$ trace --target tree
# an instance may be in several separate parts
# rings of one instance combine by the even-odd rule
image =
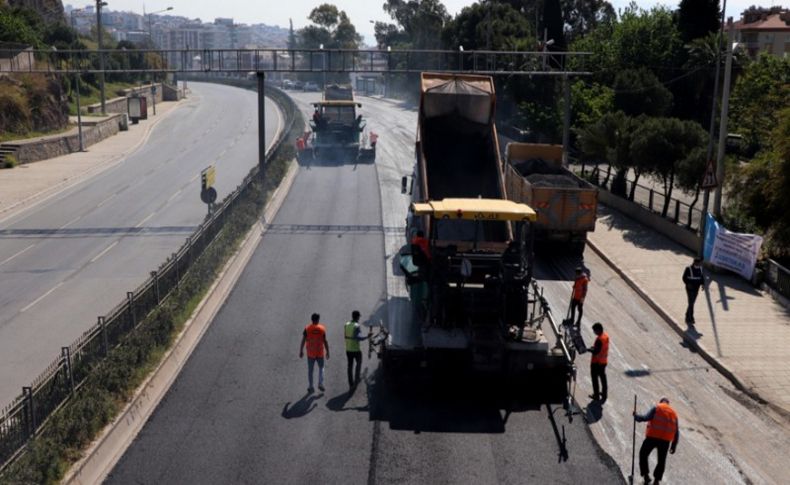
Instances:
[[[396,24],[377,23],[376,28],[376,38],[380,46],[393,45],[406,48],[419,49],[437,49],[441,47],[441,37],[443,26],[450,21],[450,17],[445,7],[440,0],[386,0],[383,7]]]
[[[626,69],[617,73],[614,83],[614,105],[615,109],[621,110],[630,116],[645,114],[649,116],[662,116],[668,113],[672,105],[673,94],[660,83],[657,77],[649,70],[645,68]]]
[[[599,83],[594,83],[588,84],[581,80],[571,84],[572,116],[573,116],[572,123],[576,129],[593,124],[597,120],[607,113],[614,111],[614,93],[612,89]]]
[[[292,19],[289,18],[289,32],[287,44],[287,49],[293,50],[297,48],[297,39],[296,34],[294,30],[293,23]]]
[[[688,43],[694,40],[719,31],[720,25],[720,13],[718,0],[681,0],[677,13],[677,23],[681,38],[684,43]]]
[[[616,194],[625,196],[626,189],[625,178],[632,161],[631,152],[631,144],[633,133],[636,127],[636,121],[621,111],[604,114],[598,121],[579,130],[578,135],[579,143],[584,160],[590,160],[596,163],[604,162],[608,164],[606,177],[602,183],[605,187],[611,175],[611,169],[615,167],[616,173],[611,186],[611,191]]]
[[[308,17],[312,23],[299,31],[300,47],[310,49],[317,49],[323,44],[324,49],[357,49],[362,40],[346,13],[334,5],[325,3],[313,9]]]
[[[790,58],[780,58],[764,53],[758,56],[757,60],[746,66],[735,84],[731,99],[730,118],[732,122],[732,129],[745,137],[750,153],[769,148],[771,143],[771,130],[777,125],[779,112],[790,105]]]
[[[534,36],[531,25],[527,18],[507,3],[485,2],[487,3],[476,3],[462,9],[460,13],[446,25],[443,35],[447,49],[456,49],[461,45],[468,50],[534,50]]]
[[[770,140],[765,144],[771,147],[762,151],[749,164],[736,168],[735,174],[729,181],[728,194],[730,198],[724,214],[726,223],[736,230],[763,233],[765,237],[764,251],[770,256],[782,260],[786,265],[790,260],[790,200],[787,195],[790,191],[790,107],[786,107],[776,113],[777,123],[770,135]]]
[[[569,50],[591,52],[593,57],[585,62],[587,66],[596,66],[596,80],[602,81],[606,84],[611,84],[617,73],[625,69],[649,68],[662,81],[675,77],[683,46],[672,12],[664,7],[655,7],[650,10],[641,9],[633,3],[623,11],[620,21],[602,25],[574,43]]]
[[[705,130],[698,123],[671,118],[646,117],[633,132],[630,150],[636,165],[644,172],[649,172],[661,178],[664,190],[664,203],[662,209],[662,216],[666,217],[675,183],[676,175],[681,164],[690,157],[695,157],[689,163],[693,164],[699,161],[699,153],[704,149],[707,138]]]
[[[608,24],[616,20],[616,13],[610,2],[603,0],[561,0],[561,4],[564,20],[566,37],[572,40],[580,38],[604,24]]]

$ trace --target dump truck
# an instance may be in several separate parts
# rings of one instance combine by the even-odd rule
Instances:
[[[569,243],[572,251],[581,253],[584,248],[587,233],[595,229],[597,210],[598,189],[562,166],[563,147],[559,145],[524,143],[508,143],[505,152],[505,175],[507,194],[511,200],[528,204],[538,212],[538,218],[535,227],[537,241],[555,242],[559,241]]]
[[[374,133],[365,131],[366,123],[357,111],[362,105],[354,100],[351,85],[339,85],[333,84],[326,86],[323,95],[323,100],[312,104],[314,108],[314,112],[310,121],[310,127],[312,132],[311,151],[313,157],[333,161],[354,162],[358,160],[371,161],[375,160],[375,149],[378,136]]]
[[[399,256],[399,265],[406,281],[411,310],[401,320],[389,322],[381,353],[385,376],[423,369],[451,369],[529,381],[542,390],[542,400],[567,404],[576,372],[567,340],[553,318],[549,307],[532,275],[532,226],[538,215],[528,205],[507,200],[494,123],[495,98],[493,81],[490,77],[423,73],[414,174],[402,180],[402,191],[411,191],[412,199],[407,218],[406,237],[408,243]]]

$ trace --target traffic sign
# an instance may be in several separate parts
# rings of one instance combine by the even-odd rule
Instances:
[[[701,187],[704,189],[709,189],[716,188],[718,185],[716,174],[716,168],[714,160],[709,160],[702,180]]]
[[[215,181],[215,167],[212,165],[209,166],[201,171],[201,191],[204,191],[214,186]]]

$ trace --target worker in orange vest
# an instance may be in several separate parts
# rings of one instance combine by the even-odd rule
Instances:
[[[325,326],[319,323],[320,318],[320,314],[314,313],[311,316],[311,323],[304,328],[302,341],[300,347],[299,357],[303,359],[304,355],[305,345],[307,347],[308,367],[308,378],[309,382],[308,393],[314,392],[313,383],[313,373],[316,362],[319,368],[318,379],[318,387],[320,391],[324,391],[324,356],[328,360],[330,356]]]
[[[578,307],[578,319],[575,324],[578,328],[581,323],[583,311],[583,304],[587,293],[589,280],[588,276],[584,273],[583,268],[580,266],[575,269],[575,280],[573,285],[571,305],[571,312],[570,319],[572,323],[575,315],[575,311]]]
[[[423,256],[426,263],[430,263],[431,257],[429,243],[422,230],[418,230],[413,238],[412,237],[411,243],[413,250],[415,247],[421,251]],[[422,266],[418,262],[414,261],[417,266]]]
[[[636,422],[647,422],[646,436],[640,448],[639,459],[640,472],[645,484],[659,484],[664,474],[667,452],[674,454],[679,440],[679,429],[677,413],[670,405],[667,397],[662,397],[657,405],[653,407],[644,415],[639,415],[634,411],[633,415]],[[648,459],[653,449],[658,449],[658,461],[654,470],[654,482],[650,480]]]
[[[608,361],[609,337],[600,322],[596,322],[592,327],[593,331],[597,337],[592,348],[589,349],[592,355],[590,367],[590,371],[592,382],[593,394],[588,397],[594,400],[604,402],[607,400],[608,387],[606,374],[605,372]],[[600,383],[600,393],[599,390],[599,381]]]

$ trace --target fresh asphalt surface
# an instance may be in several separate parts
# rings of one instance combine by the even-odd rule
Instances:
[[[190,82],[191,94],[188,100],[154,128],[145,144],[117,165],[62,192],[49,200],[0,223],[0,407],[9,402],[59,355],[61,346],[68,345],[123,299],[169,256],[179,248],[205,216],[206,206],[199,200],[200,170],[213,163],[218,171],[216,185],[220,199],[231,192],[257,162],[257,95],[253,92],[225,86]],[[274,139],[280,120],[274,104],[267,99],[266,142]]]
[[[566,420],[561,409],[524,405],[517,400],[503,399],[490,389],[462,381],[440,388],[421,386],[410,393],[391,393],[380,382],[377,360],[365,360],[364,382],[351,394],[346,383],[342,327],[353,309],[361,310],[364,321],[385,318],[384,231],[381,204],[376,164],[311,163],[301,165],[289,195],[222,309],[154,414],[108,478],[109,483],[618,483],[623,480],[617,467],[599,451],[582,419]],[[416,115],[384,101],[366,100],[364,107],[369,126],[381,135],[377,164],[387,162],[398,164],[412,160]],[[319,312],[328,328],[331,356],[327,366],[326,393],[307,394],[306,362],[297,358],[301,332],[312,312]],[[295,96],[303,108],[319,94]]]

